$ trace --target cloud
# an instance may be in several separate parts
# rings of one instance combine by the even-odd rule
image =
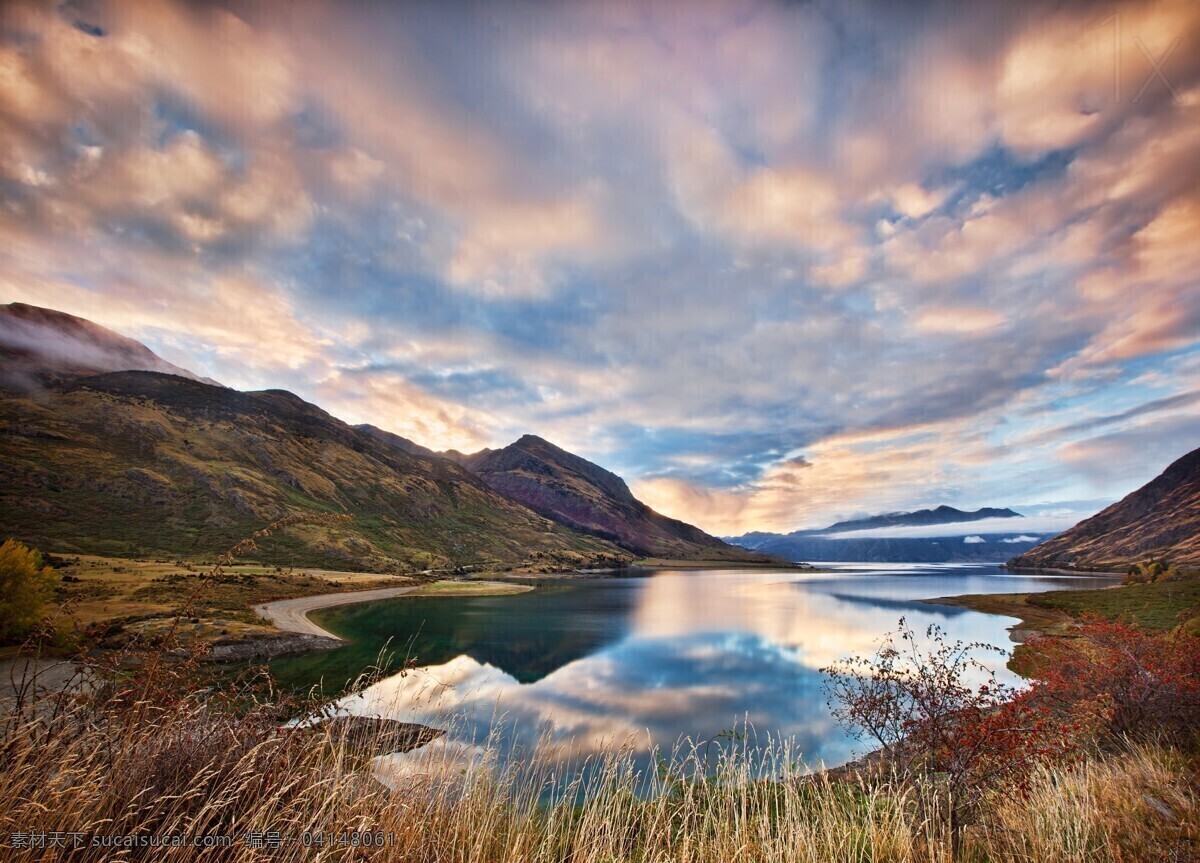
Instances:
[[[982,536],[976,535],[971,535],[963,538],[964,544],[979,544],[987,542]]]
[[[1059,448],[1059,455],[1068,465],[1086,475],[1096,488],[1113,490],[1115,498],[1140,485],[1142,477],[1140,465],[1144,460],[1158,466],[1155,475],[1193,448],[1192,444],[1200,434],[1200,418],[1193,415],[1183,415],[1172,420],[1136,425],[1128,429],[1064,444]]]
[[[370,6],[136,3],[92,7],[10,3],[0,13],[0,298],[60,307],[144,340],[171,361],[239,387],[286,386],[348,418],[381,424],[433,447],[497,446],[531,430],[622,472],[653,507],[721,532],[823,525],[843,514],[936,504],[993,505],[1027,497],[1059,502],[1120,494],[1154,475],[1198,414],[1193,392],[1200,320],[1195,234],[1200,227],[1200,7],[1185,0],[1113,5],[1120,35],[1087,3],[935,4],[924,17],[885,4],[576,4],[543,9],[515,3]],[[1133,38],[1158,59],[1179,38],[1157,77]]]
[[[1005,322],[1005,317],[1000,313],[987,309],[963,307],[951,307],[949,308],[928,308],[919,313],[913,324],[918,332],[937,334],[975,333],[996,328]]]
[[[597,222],[597,214],[585,199],[509,207],[501,217],[470,229],[459,241],[453,257],[446,267],[447,278],[453,283],[486,296],[505,298],[542,295],[552,287],[545,282],[542,265],[547,257],[553,255],[577,256],[585,254],[599,242],[603,230]]]
[[[870,538],[897,538],[960,537],[968,529],[974,531],[976,535],[986,535],[1007,534],[1016,529],[1043,534],[1052,534],[1062,532],[1097,510],[1093,509],[1080,510],[1073,508],[1056,515],[1038,515],[1023,517],[1018,520],[1011,518],[993,518],[974,521],[968,524],[958,523],[939,525],[888,527],[842,534],[837,536],[851,538],[855,537]]]
[[[912,219],[919,219],[928,215],[944,203],[949,193],[948,189],[933,191],[928,190],[913,182],[908,182],[900,185],[891,190],[889,197],[892,205],[899,214]]]

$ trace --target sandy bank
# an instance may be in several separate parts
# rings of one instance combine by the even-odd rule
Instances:
[[[342,643],[341,639],[314,623],[307,615],[313,611],[337,606],[388,599],[408,594],[442,597],[496,595],[525,592],[534,588],[495,582],[467,581],[463,582],[440,582],[433,584],[316,595],[260,604],[253,607],[255,613],[282,631]],[[315,644],[311,649],[323,649]]]
[[[322,637],[342,641],[311,621],[307,615],[312,611],[337,606],[392,598],[412,592],[416,586],[401,587],[318,595],[277,601],[257,605],[252,608],[257,615],[283,631]]]

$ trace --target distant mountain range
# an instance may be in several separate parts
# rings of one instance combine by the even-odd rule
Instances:
[[[896,512],[834,523],[826,528],[802,530],[786,534],[755,532],[736,537],[726,537],[727,541],[757,551],[795,561],[894,562],[1001,562],[1042,542],[1046,535],[1021,532],[972,534],[965,532],[956,536],[852,537],[845,534],[890,528],[928,527],[977,522],[987,519],[1022,518],[1013,509],[984,507],[975,511],[964,511],[945,505],[911,512]]]
[[[263,525],[292,511],[350,512],[354,520],[339,528],[296,527],[263,544],[259,556],[273,562],[385,571],[408,571],[444,567],[557,569],[625,565],[641,555],[762,561],[764,555],[726,544],[689,525],[661,516],[634,498],[620,477],[531,435],[506,448],[469,455],[436,453],[372,426],[352,427],[286,391],[236,392],[165,362],[143,345],[81,318],[15,303],[0,309],[0,345],[6,365],[0,388],[0,537],[15,537],[53,551],[127,555],[214,556]]]
[[[1171,464],[1160,476],[1094,516],[1011,560],[1009,566],[1016,568],[1068,568],[1121,571],[1137,562],[1160,559],[1192,568],[1200,567],[1200,449],[1196,449]]]
[[[992,518],[1021,518],[1021,514],[1007,508],[996,508],[986,507],[973,511],[965,511],[944,505],[931,509],[925,509],[909,512],[897,512],[857,519],[838,522],[820,530],[800,531],[788,535],[822,535],[875,529],[889,527],[942,525],[946,524],[972,522]]]
[[[996,534],[929,537],[877,537],[843,538],[815,536],[801,537],[784,536],[749,547],[757,551],[797,562],[852,562],[875,563],[900,562],[924,563],[963,562],[983,562],[1002,563],[1014,554],[1033,548],[1042,538],[1028,535]]]

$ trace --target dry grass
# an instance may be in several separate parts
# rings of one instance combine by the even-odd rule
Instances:
[[[998,802],[987,825],[973,841],[983,852],[979,859],[1023,861],[1084,861],[1101,860],[1123,863],[1138,861],[1191,861],[1200,859],[1200,790],[1197,786],[1196,765],[1171,748],[1151,746],[1131,747],[1118,756],[1088,761],[1069,770],[1039,770],[1028,798]]]
[[[964,834],[950,831],[945,785],[935,776],[901,780],[876,771],[805,775],[787,745],[677,751],[648,775],[637,771],[632,751],[617,749],[601,759],[563,765],[551,748],[506,761],[494,742],[464,761],[461,748],[435,741],[406,755],[378,758],[430,739],[428,730],[375,721],[329,720],[335,705],[326,701],[297,702],[274,691],[265,677],[213,687],[197,674],[196,657],[178,662],[165,657],[205,589],[221,583],[240,543],[213,568],[179,609],[163,647],[106,654],[106,665],[92,665],[86,687],[38,693],[19,687],[0,724],[0,858],[17,860],[292,861],[436,861],[440,863],[637,863],[763,861],[950,863],[954,861],[1038,862],[1200,860],[1196,766],[1170,748],[1142,745],[1034,774],[1025,795],[997,794],[982,807],[983,817]],[[104,845],[103,837],[120,837],[136,847]],[[16,840],[46,846],[21,850]]]
[[[59,571],[58,605],[49,622],[62,632],[76,629],[109,646],[118,646],[134,635],[150,636],[171,627],[181,599],[207,579],[210,564],[157,560],[136,560],[79,555],[65,557],[66,563]],[[225,567],[221,580],[207,583],[190,617],[178,633],[183,643],[276,634],[276,630],[261,623],[250,609],[253,605],[271,600],[404,585],[414,580],[369,573],[343,572],[303,568],[289,569],[253,564],[232,564]]]
[[[39,849],[23,857],[11,847],[12,833],[82,832],[88,844],[97,835],[232,837],[228,847],[137,848],[125,853],[128,860],[304,860],[604,863],[611,861],[856,861],[1039,861],[1195,860],[1199,847],[1194,766],[1173,750],[1148,745],[1036,775],[1027,797],[993,799],[984,822],[968,830],[956,853],[944,815],[948,808],[936,781],[898,782],[876,777],[802,776],[786,745],[714,754],[686,750],[648,776],[637,772],[629,752],[617,751],[598,762],[567,765],[534,756],[504,769],[495,750],[467,764],[444,755],[455,750],[436,744],[404,756],[412,762],[404,773],[383,770],[373,756],[396,749],[386,730],[340,723],[280,729],[285,712],[307,707],[310,716],[328,715],[320,705],[278,704],[268,688],[188,693],[187,674],[161,665],[153,682],[104,673],[104,683],[87,696],[59,695],[25,703],[6,725],[0,743],[0,836],[9,859],[55,859]],[[97,862],[121,858],[111,848],[82,847],[59,858]],[[280,849],[259,849],[247,831],[280,834]],[[383,844],[366,848],[339,844],[340,834],[377,837]],[[334,835],[332,844],[305,846],[304,835]]]

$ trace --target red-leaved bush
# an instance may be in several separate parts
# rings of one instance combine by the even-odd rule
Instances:
[[[1093,616],[1085,617],[1076,637],[1039,637],[1028,642],[1025,660],[1026,670],[1035,679],[1027,700],[1052,710],[1057,717],[1096,726],[1111,736],[1136,739],[1165,738],[1178,741],[1200,733],[1200,638],[1180,632],[1170,633],[1148,631],[1128,623]]]
[[[989,645],[949,642],[938,626],[930,627],[920,639],[902,618],[898,631],[887,635],[875,656],[846,659],[824,670],[834,717],[860,736],[872,738],[881,746],[887,765],[905,775],[939,776],[949,794],[952,827],[971,821],[978,813],[980,804],[991,791],[1020,794],[1027,790],[1031,766],[1073,760],[1096,741],[1130,739],[1186,742],[1200,732],[1200,639],[1184,633],[1149,632],[1127,623],[1088,616],[1073,636],[1033,638],[1022,653],[1023,671],[1033,678],[1028,688],[1018,689],[1002,684],[976,657],[982,652],[1004,653]]]
[[[986,794],[1001,788],[1013,794],[1024,791],[1033,765],[1074,758],[1081,738],[1074,717],[1063,718],[1051,708],[998,681],[994,672],[976,658],[981,652],[1004,653],[984,643],[949,642],[941,628],[931,625],[920,639],[902,617],[897,632],[888,634],[874,657],[854,657],[824,669],[833,715],[849,730],[879,743],[890,768],[904,775],[936,775],[945,782],[953,827],[971,821]]]

